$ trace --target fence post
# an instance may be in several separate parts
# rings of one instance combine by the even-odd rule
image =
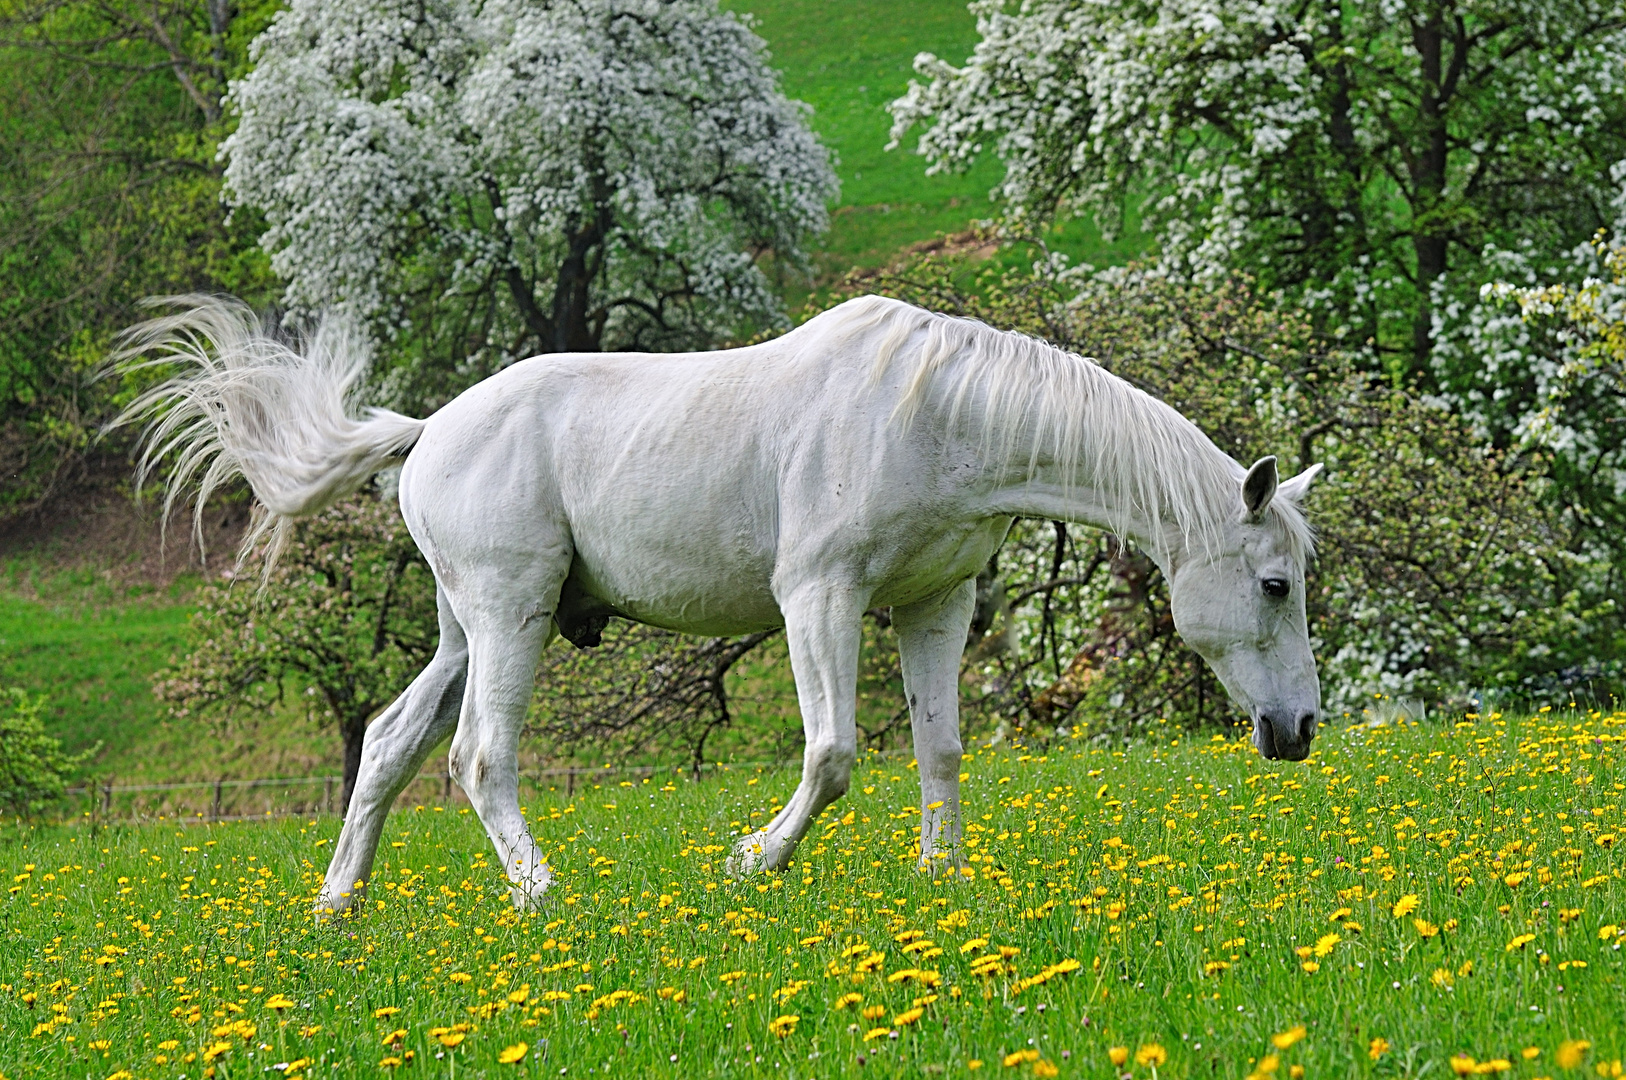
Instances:
[[[443,803],[449,803],[451,795],[451,776],[449,771],[443,775]]]
[[[325,812],[331,815],[333,811],[333,778],[329,776],[325,778],[325,793],[324,802]]]
[[[213,803],[211,811],[211,820],[219,821],[221,814],[223,791],[223,780],[217,779],[214,786],[214,794]]]
[[[109,814],[111,809],[112,794],[113,790],[112,781],[110,777],[103,785],[102,792],[103,798],[102,803],[102,807],[104,815]]]

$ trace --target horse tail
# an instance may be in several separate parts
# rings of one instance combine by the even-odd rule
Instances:
[[[359,406],[356,392],[371,355],[365,339],[348,320],[325,318],[309,336],[292,341],[263,322],[241,301],[216,296],[189,295],[151,299],[145,305],[171,307],[174,312],[136,326],[122,334],[112,360],[119,374],[139,379],[156,370],[168,375],[141,392],[107,428],[144,423],[136,472],[136,491],[169,460],[163,507],[165,522],[177,500],[196,486],[194,531],[201,548],[203,507],[211,492],[238,475],[246,479],[256,500],[253,524],[240,551],[239,564],[264,540],[264,572],[267,578],[296,520],[314,515],[362,486],[392,458],[404,455],[419,438],[426,422],[383,409]]]

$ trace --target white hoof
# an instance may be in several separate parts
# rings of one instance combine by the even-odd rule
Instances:
[[[511,900],[517,910],[524,911],[538,908],[542,905],[554,877],[545,865],[541,870],[528,881],[514,883],[510,890]]]
[[[766,831],[760,831],[743,838],[736,843],[733,855],[725,862],[725,870],[730,876],[741,877],[773,868],[769,856],[769,839]]]

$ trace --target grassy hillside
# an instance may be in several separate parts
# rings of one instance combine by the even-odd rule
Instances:
[[[309,907],[337,829],[331,818],[214,827],[56,828],[0,835],[0,860],[13,880],[0,929],[0,1066],[9,1077],[365,1078],[399,1067],[406,1076],[976,1076],[1258,1080],[1479,1076],[1516,1080],[1620,1076],[1625,892],[1620,851],[1624,715],[1565,715],[1325,732],[1307,763],[1262,762],[1244,742],[1159,740],[1122,749],[1073,743],[1044,756],[1006,749],[976,751],[964,764],[967,868],[953,879],[914,872],[918,787],[905,762],[861,759],[850,796],[818,820],[788,873],[737,880],[725,871],[724,852],[789,798],[795,776],[772,772],[527,793],[528,815],[558,877],[540,910],[518,914],[474,816],[430,806],[395,814],[386,827],[370,903],[338,927],[314,926]]]
[[[836,277],[855,266],[869,268],[889,262],[900,249],[942,233],[954,233],[998,212],[988,196],[1003,170],[991,154],[963,175],[926,177],[924,160],[913,153],[913,135],[898,150],[886,151],[891,121],[885,105],[906,90],[918,52],[931,52],[957,65],[969,55],[979,37],[964,0],[864,0],[860,2],[810,3],[805,0],[727,0],[726,7],[754,16],[757,31],[768,43],[788,94],[813,106],[812,126],[836,153],[842,187],[840,205],[816,262],[822,274]],[[1126,260],[1141,248],[1136,237],[1106,245],[1087,223],[1074,222],[1053,236],[1055,246],[1076,258],[1104,265]]]

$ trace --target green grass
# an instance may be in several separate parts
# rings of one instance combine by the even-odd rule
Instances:
[[[925,160],[912,152],[918,131],[897,150],[886,151],[891,121],[885,106],[906,90],[917,53],[930,52],[959,65],[978,42],[975,23],[963,0],[869,0],[814,4],[803,0],[727,0],[729,9],[754,15],[757,31],[768,43],[787,94],[814,106],[812,126],[837,155],[842,188],[840,204],[815,259],[824,278],[838,277],[853,267],[872,268],[891,262],[903,248],[943,233],[956,233],[999,212],[988,196],[1003,174],[1003,167],[990,152],[965,174],[927,177]],[[1074,257],[1102,265],[1124,262],[1141,249],[1137,236],[1106,244],[1087,222],[1071,222],[1051,238],[1056,247]]]
[[[98,569],[58,569],[35,559],[15,559],[0,568],[0,685],[47,697],[47,728],[71,753],[101,746],[80,777],[123,784],[292,775],[335,767],[339,756],[338,737],[303,720],[293,702],[286,711],[221,726],[203,720],[171,721],[152,691],[152,676],[182,649],[197,577],[188,574],[161,588],[130,581]]]
[[[733,772],[708,780],[527,793],[527,813],[559,876],[540,911],[515,913],[478,824],[468,813],[421,806],[391,818],[367,907],[336,924],[313,925],[308,906],[338,825],[329,818],[212,827],[45,828],[13,832],[0,849],[12,886],[0,927],[0,1067],[7,1077],[342,1077],[373,1077],[393,1059],[407,1076],[510,1075],[498,1054],[526,1044],[513,1075],[764,1076],[951,1075],[1197,1077],[1450,1077],[1454,1055],[1511,1080],[1620,1074],[1625,894],[1617,852],[1626,716],[1566,715],[1326,732],[1307,763],[1264,763],[1241,742],[1166,740],[1120,748],[1071,740],[1045,754],[997,747],[968,755],[965,809],[974,877],[949,881],[912,870],[917,788],[906,760],[862,759],[850,797],[819,820],[788,874],[734,881],[723,870],[726,847],[789,797],[792,774]],[[1123,1069],[1108,1066],[1114,1047],[1131,1055]]]

